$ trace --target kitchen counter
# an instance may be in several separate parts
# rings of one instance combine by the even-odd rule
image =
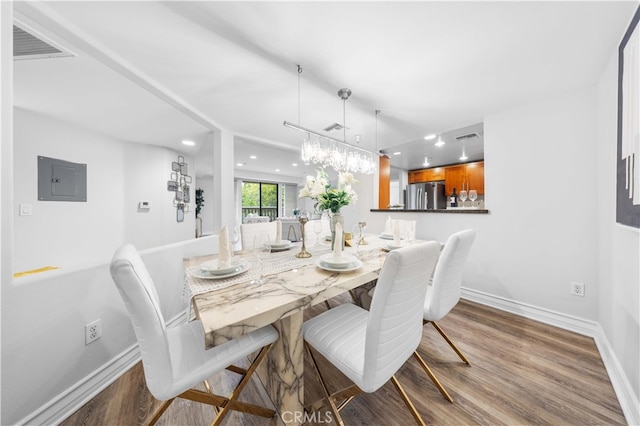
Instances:
[[[453,209],[424,210],[393,209],[370,209],[371,212],[395,212],[406,213],[433,213],[456,214],[488,214],[489,210],[485,209],[465,208],[455,208]]]

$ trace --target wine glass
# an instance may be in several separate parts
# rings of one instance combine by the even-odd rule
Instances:
[[[477,198],[477,191],[475,190],[470,190],[469,193],[469,199],[470,199],[472,203],[472,207],[476,206],[475,205],[475,201]]]
[[[354,248],[354,250],[356,257],[358,257],[358,253],[360,242],[360,240],[362,236],[362,228],[360,224],[357,224],[352,227],[352,243],[351,243]]]
[[[461,190],[458,196],[458,197],[461,201],[461,207],[464,207],[464,205],[468,195],[466,190]]]
[[[319,235],[322,231],[322,224],[321,220],[314,220],[313,223],[313,230],[316,235],[316,246],[320,244],[319,239]]]
[[[260,269],[259,272],[259,277],[251,283],[262,284],[266,282],[264,275],[264,263],[268,256],[271,252],[271,244],[270,239],[268,233],[259,233],[254,236],[253,247],[252,251],[259,264]]]

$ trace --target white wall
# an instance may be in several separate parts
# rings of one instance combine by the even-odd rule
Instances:
[[[617,52],[611,58],[598,86],[598,122],[597,169],[596,207],[599,219],[597,231],[598,241],[598,279],[601,284],[601,290],[599,294],[599,311],[598,320],[623,370],[638,401],[640,396],[640,304],[640,233],[638,229],[615,224],[617,136]],[[640,413],[636,413],[636,421],[640,421]],[[636,403],[636,411],[640,409]]]
[[[501,112],[485,118],[485,171],[486,205],[491,212],[487,215],[455,214],[391,214],[392,217],[418,220],[417,237],[444,241],[451,233],[467,228],[476,228],[477,235],[465,276],[465,287],[500,297],[591,320],[597,320],[598,287],[596,238],[597,220],[594,195],[597,181],[594,171],[596,139],[596,93],[594,88],[588,88],[555,98]],[[569,283],[572,279],[586,283],[586,297],[569,296]],[[376,213],[371,221],[370,232],[381,231],[388,213]]]
[[[193,238],[194,232],[194,204],[182,223],[176,222],[176,209],[172,206],[173,193],[166,190],[166,183],[170,178],[172,161],[177,161],[178,153],[165,148],[118,141],[41,115],[15,108],[14,173],[14,271],[29,270],[49,265],[68,266],[87,262],[108,260],[119,245],[126,241],[141,249]],[[87,164],[87,202],[63,202],[37,201],[37,155]],[[32,204],[33,216],[18,216],[18,204]],[[149,211],[138,210],[138,201],[147,200],[152,204]]]

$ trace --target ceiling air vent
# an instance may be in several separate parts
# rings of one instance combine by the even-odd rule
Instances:
[[[34,35],[23,28],[13,25],[13,44],[14,60],[45,58],[76,56],[60,47],[49,41],[45,41],[43,37]]]
[[[475,132],[463,135],[461,135],[456,137],[456,140],[463,141],[464,139],[464,141],[475,138],[479,138],[479,137],[478,133]]]

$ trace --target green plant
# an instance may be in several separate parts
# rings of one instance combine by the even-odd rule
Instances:
[[[197,188],[196,191],[196,200],[195,198],[196,206],[196,218],[200,213],[205,200],[204,197],[204,190],[201,188]]]

